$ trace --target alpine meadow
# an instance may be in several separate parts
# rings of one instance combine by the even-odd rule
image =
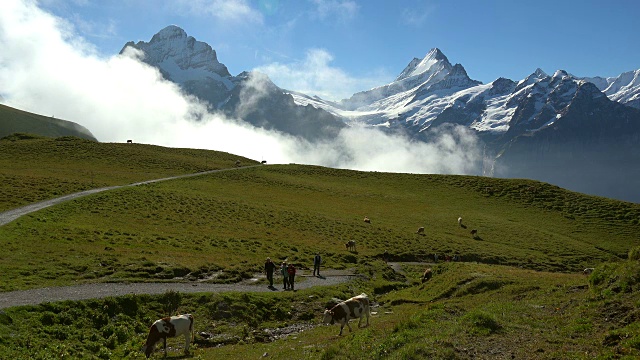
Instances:
[[[169,315],[193,314],[195,338],[186,356],[183,338],[168,338],[168,358],[381,359],[629,359],[640,356],[640,239],[640,205],[577,193],[539,181],[472,176],[366,172],[296,164],[271,165],[217,151],[168,148],[143,144],[103,143],[68,136],[51,138],[18,133],[0,140],[0,210],[4,211],[86,190],[117,187],[67,201],[20,217],[0,227],[0,290],[7,296],[17,291],[97,284],[165,283],[169,290],[161,294],[100,295],[88,300],[47,302],[0,309],[0,353],[4,359],[143,359],[141,349],[152,321]],[[289,291],[239,291],[247,286],[264,289],[269,285],[261,271],[268,256],[278,264],[285,260],[297,266],[300,285],[310,281],[314,254],[321,253],[324,278],[349,273],[352,280],[330,286],[315,286]],[[320,325],[326,306],[365,292],[371,301],[370,326],[338,334],[338,327]],[[169,288],[176,283],[229,285],[229,291],[183,293]],[[143,181],[197,173],[204,174],[149,183]],[[423,283],[419,280],[426,268],[432,268],[433,278]],[[357,249],[349,251],[344,243],[354,239]],[[153,358],[164,356],[160,345]]]

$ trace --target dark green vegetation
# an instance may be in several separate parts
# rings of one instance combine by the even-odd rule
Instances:
[[[331,289],[310,289],[295,293],[196,295],[165,294],[179,298],[179,312],[196,314],[196,331],[216,335],[209,341],[200,336],[195,358],[257,358],[267,351],[271,358],[355,359],[384,358],[614,358],[639,355],[640,270],[637,262],[639,241],[640,205],[573,193],[541,182],[456,176],[371,173],[296,165],[275,165],[242,169],[110,191],[68,202],[24,217],[0,228],[0,245],[5,251],[0,259],[0,290],[10,290],[90,282],[202,279],[218,282],[234,282],[259,273],[265,257],[293,262],[300,268],[310,267],[314,252],[322,252],[326,268],[353,268],[368,279]],[[134,358],[152,319],[171,313],[175,307],[144,296],[7,309],[0,317],[0,352],[14,358],[59,358],[65,353],[72,357]],[[12,141],[15,168],[30,169],[29,162],[47,162],[45,179],[77,161],[94,164],[96,173],[117,175],[121,181],[144,177],[145,172],[100,161],[104,153],[119,152],[113,159],[145,157],[156,160],[146,180],[163,171],[185,172],[205,159],[228,156],[227,166],[238,157],[214,152],[172,149],[132,144],[92,144],[78,160],[73,150],[54,157],[56,147],[80,149],[88,144],[77,139],[56,139]],[[338,327],[316,327],[324,303],[332,297],[345,298],[365,291],[379,304],[369,326],[337,339]],[[434,278],[422,286],[417,280],[425,267],[403,266],[404,274],[396,273],[381,260],[386,249],[392,261],[433,261],[433,254],[461,256],[462,262],[434,264]],[[264,330],[295,325],[305,324],[311,328],[273,343]],[[12,190],[2,182],[2,191],[14,191],[18,198],[27,198],[30,189]],[[26,160],[19,147],[43,147]],[[58,344],[57,353],[42,350],[43,342]],[[346,252],[345,241],[357,241],[357,252]],[[597,267],[589,277],[580,274],[584,267]],[[73,179],[74,170],[56,176]],[[425,226],[426,236],[415,234],[419,226]],[[462,216],[466,229],[458,227],[457,216]],[[235,345],[209,348],[219,343]],[[477,239],[468,233],[477,228]],[[11,160],[0,152],[3,163]],[[372,224],[362,222],[366,215]]]
[[[89,140],[96,141],[96,139],[89,130],[74,122],[58,119],[52,116],[44,116],[20,110],[4,105],[0,104],[0,139],[15,133],[30,133],[48,137],[74,136]]]

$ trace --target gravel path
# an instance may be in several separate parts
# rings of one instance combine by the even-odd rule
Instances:
[[[62,287],[53,287],[0,293],[0,309],[17,306],[30,305],[35,305],[47,302],[70,300],[74,301],[132,294],[140,295],[145,294],[161,294],[171,290],[183,293],[218,292],[283,292],[281,279],[276,277],[274,283],[274,288],[270,288],[264,284],[251,284],[251,281],[234,284],[212,284],[200,282],[160,283],[100,283],[86,284]],[[334,271],[328,270],[321,278],[308,275],[299,275],[295,277],[303,279],[295,284],[296,290],[319,286],[337,285],[353,279],[357,276],[343,271]]]

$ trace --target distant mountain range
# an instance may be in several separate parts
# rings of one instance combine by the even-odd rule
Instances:
[[[452,65],[440,49],[434,48],[423,58],[413,58],[393,82],[359,93],[338,102],[280,88],[265,75],[255,72],[243,72],[233,77],[226,66],[218,61],[216,53],[208,44],[196,40],[179,27],[171,25],[161,30],[148,42],[126,43],[121,53],[129,47],[142,51],[144,62],[159,69],[165,78],[179,85],[183,91],[205,101],[210,109],[261,127],[304,138],[312,142],[334,137],[344,128],[356,125],[374,127],[389,132],[399,132],[423,141],[430,141],[441,127],[462,126],[475,133],[483,145],[482,161],[477,166],[477,175],[536,179],[581,192],[640,203],[640,151],[637,146],[640,136],[640,70],[624,73],[614,78],[579,78],[561,69],[550,75],[538,69],[524,79],[515,81],[501,77],[488,84],[471,79],[461,64]]]
[[[538,69],[525,79],[516,81],[500,77],[487,85],[471,79],[461,64],[452,65],[440,49],[434,48],[422,59],[414,58],[393,82],[352,96],[339,102],[325,100],[318,97],[278,88],[266,75],[253,72],[244,72],[236,76],[231,75],[208,44],[197,41],[178,26],[168,26],[152,37],[150,42],[127,43],[123,48],[132,47],[144,52],[143,61],[158,68],[165,78],[180,85],[184,91],[207,102],[210,108],[260,127],[276,130],[313,141],[335,136],[342,128],[356,124],[375,127],[390,132],[401,132],[428,142],[438,127],[460,125],[472,130],[484,143],[483,160],[478,166],[477,175],[530,178],[548,182],[577,191],[636,202],[640,202],[640,151],[636,150],[640,134],[640,69],[612,78],[580,78],[560,69],[550,76]]]

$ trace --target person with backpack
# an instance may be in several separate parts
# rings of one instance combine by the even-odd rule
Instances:
[[[290,290],[294,291],[294,283],[295,279],[296,269],[293,264],[289,264],[287,270],[288,275],[289,285]]]
[[[281,267],[280,271],[282,276],[283,276],[283,280],[284,290],[287,290],[289,286],[288,272],[287,265],[286,261],[283,261]]]

